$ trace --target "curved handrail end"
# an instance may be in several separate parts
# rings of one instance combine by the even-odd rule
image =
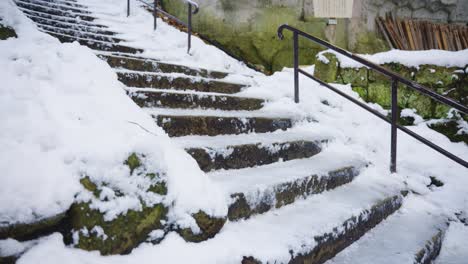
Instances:
[[[283,40],[284,38],[283,31],[287,26],[288,28],[288,24],[282,24],[282,25],[278,27],[277,34],[280,40]]]
[[[198,3],[195,2],[190,0],[186,0],[184,1],[195,8],[192,12],[192,14],[197,14],[199,10],[199,6]]]

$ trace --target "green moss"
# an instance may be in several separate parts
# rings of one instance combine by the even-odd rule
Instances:
[[[368,85],[368,72],[367,68],[361,67],[363,68],[341,68],[339,72],[339,79],[341,83],[346,84],[350,84],[353,86],[363,87],[367,87]]]
[[[323,81],[329,83],[333,83],[337,81],[338,74],[339,68],[339,64],[338,60],[334,54],[330,53],[325,53],[321,55],[328,59],[327,63],[320,61],[322,60],[317,60],[315,64],[314,76]]]
[[[207,215],[204,211],[200,211],[192,215],[200,229],[200,233],[198,234],[193,233],[191,229],[189,228],[182,229],[178,231],[181,236],[187,241],[192,242],[201,242],[213,237],[220,231],[227,219],[226,217],[222,218],[217,218]]]
[[[124,163],[126,165],[130,168],[130,174],[133,174],[133,171],[137,168],[141,166],[141,162],[139,157],[138,157],[136,153],[132,153]]]
[[[29,223],[18,223],[4,226],[0,225],[0,239],[12,238],[20,241],[24,240],[28,240],[35,239],[42,235],[45,235],[52,232],[59,230],[61,225],[62,220],[66,217],[65,213],[61,213],[51,217],[45,218]]]
[[[100,251],[102,255],[119,254],[123,254],[128,253],[140,243],[146,240],[149,233],[153,230],[162,228],[161,220],[165,219],[168,210],[162,205],[158,204],[152,207],[143,207],[143,211],[136,211],[130,210],[125,215],[121,215],[111,221],[105,221],[102,213],[97,210],[91,209],[88,203],[79,203],[72,206],[69,212],[71,228],[76,231],[86,228],[90,234],[87,235],[80,231],[79,240],[75,247],[90,251],[95,250]],[[99,235],[90,231],[96,226],[101,227],[108,238]]]
[[[389,50],[389,46],[388,46],[387,42],[380,38],[376,33],[372,32],[362,32],[364,33],[360,33],[357,37],[357,42],[354,48],[353,52],[361,54],[372,54]]]
[[[458,122],[455,120],[447,120],[449,121],[440,122],[429,125],[429,127],[446,136],[453,142],[463,142],[467,144],[468,144],[468,134],[458,134],[459,129],[458,126]]]
[[[148,190],[150,192],[156,193],[162,195],[166,195],[167,193],[167,187],[165,182],[160,182],[151,186]]]
[[[0,40],[5,40],[12,37],[16,38],[17,37],[16,32],[12,28],[4,26],[1,23],[0,25]]]

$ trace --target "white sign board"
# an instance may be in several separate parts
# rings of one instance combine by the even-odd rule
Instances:
[[[353,4],[354,0],[313,0],[314,16],[321,18],[351,18],[352,16]]]

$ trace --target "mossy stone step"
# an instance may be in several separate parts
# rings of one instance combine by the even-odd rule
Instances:
[[[19,223],[8,225],[0,225],[0,240],[2,239],[11,238],[22,241],[27,240],[35,239],[41,236],[50,234],[57,231],[61,231],[62,227],[62,221],[66,218],[66,213],[64,212],[51,217],[43,218],[33,222],[29,223]]]
[[[46,30],[49,32],[53,32],[55,33],[62,34],[79,38],[98,41],[113,43],[119,43],[123,41],[123,40],[118,38],[112,37],[105,35],[100,35],[96,33],[91,32],[81,31],[73,29],[60,27],[60,28],[52,26],[37,24],[39,28]]]
[[[239,134],[252,132],[261,133],[272,132],[278,130],[278,129],[285,130],[292,127],[292,120],[285,118],[244,117],[228,117],[206,116],[182,116],[160,115],[158,116],[153,116],[159,126],[163,128],[171,137],[194,135],[204,135],[213,136],[227,134]]]
[[[140,53],[144,51],[141,49],[131,47],[118,44],[114,44],[105,42],[99,42],[87,39],[81,39],[73,36],[69,36],[64,34],[60,34],[44,30],[42,30],[52,36],[56,37],[58,39],[62,42],[72,42],[76,41],[82,45],[88,46],[90,48],[95,50],[106,51],[118,52],[135,53]]]
[[[332,258],[341,251],[352,244],[377,225],[400,208],[403,202],[403,197],[400,195],[396,195],[386,199],[376,202],[372,208],[362,211],[357,215],[353,216],[346,220],[339,226],[333,228],[319,236],[314,237],[314,239],[317,243],[313,249],[307,252],[295,253],[297,252],[291,252],[291,258],[289,261],[290,264],[309,263],[319,264],[324,263]],[[255,256],[245,256],[242,261],[243,264],[260,264],[261,262],[256,259]]]
[[[321,152],[321,142],[305,141],[296,141],[268,144],[262,144],[262,143],[227,146],[221,149],[207,147],[199,148],[190,148],[186,150],[197,162],[202,170],[206,172],[222,169],[238,169],[264,165],[274,163],[281,160],[286,161],[295,159],[308,158],[313,156]]]
[[[16,5],[25,9],[33,11],[45,13],[50,15],[66,17],[66,18],[77,19],[89,22],[95,21],[95,17],[90,16],[85,13],[79,12],[72,12],[54,9],[47,7],[29,3],[26,2],[16,1]]]
[[[30,10],[26,8],[20,7],[18,8],[29,17],[31,18],[33,17],[51,20],[59,22],[69,23],[78,26],[83,25],[81,26],[86,26],[104,29],[108,28],[108,27],[104,25],[96,24],[97,23],[82,20],[78,20],[73,17],[71,17],[59,16],[33,10]]]
[[[217,81],[215,80],[199,79],[191,77],[175,77],[163,75],[132,72],[117,72],[119,80],[129,87],[146,88],[171,89],[182,90],[191,90],[201,92],[213,92],[231,94],[240,92],[246,85]]]
[[[298,199],[330,190],[351,182],[357,176],[359,172],[355,167],[349,166],[329,172],[328,175],[314,175],[278,184],[269,188],[264,188],[255,192],[257,198],[255,204],[249,204],[247,198],[249,194],[241,192],[232,194],[233,203],[229,206],[228,215],[229,220],[234,221],[242,219],[246,219],[253,215],[264,213],[275,208],[279,208],[286,205],[291,204]]]
[[[136,71],[155,72],[174,73],[182,73],[188,75],[203,77],[208,78],[224,78],[229,74],[223,72],[213,71],[209,71],[205,69],[193,68],[185,66],[166,63],[160,62],[154,59],[146,58],[148,59],[138,58],[134,58],[118,56],[97,55],[102,59],[108,62],[109,65],[114,68],[119,68],[131,70]]]
[[[57,20],[36,16],[32,13],[27,13],[25,12],[27,17],[32,20],[40,26],[48,26],[60,28],[66,28],[69,30],[73,30],[82,32],[86,33],[90,33],[108,36],[112,36],[117,33],[111,31],[105,30],[100,25],[92,26],[88,24],[73,23],[59,20]]]
[[[95,17],[90,16],[92,13],[89,11],[82,9],[70,6],[66,6],[52,2],[48,2],[37,0],[15,0],[15,2],[24,5],[29,5],[29,9],[34,8],[43,8],[48,10],[51,12],[61,12],[72,13],[85,16],[86,17],[93,18]]]
[[[196,108],[209,109],[232,110],[256,110],[261,108],[264,102],[263,100],[259,99],[228,96],[216,95],[208,95],[192,93],[191,94],[181,93],[173,93],[150,91],[141,91],[131,92],[129,94],[133,101],[137,103],[141,107],[154,107],[177,108],[192,109]]]
[[[39,0],[42,2],[47,2],[53,4],[58,4],[72,7],[84,9],[87,9],[87,7],[83,5],[77,3],[77,1],[71,0]]]

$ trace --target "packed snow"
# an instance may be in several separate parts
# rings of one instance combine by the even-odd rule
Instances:
[[[418,68],[421,65],[433,65],[445,67],[456,67],[463,68],[468,65],[468,49],[457,51],[433,50],[411,51],[393,49],[389,51],[372,54],[359,54],[359,56],[376,64],[380,65],[388,63],[398,63],[410,67],[414,67]],[[356,68],[363,67],[363,65],[347,57],[332,50],[326,50],[319,53],[318,56],[325,64],[328,60],[321,54],[329,52],[335,54],[342,68]]]
[[[201,243],[187,243],[175,233],[169,233],[159,246],[144,242],[129,255],[107,257],[66,246],[60,234],[53,234],[40,240],[22,256],[18,263],[110,263],[152,263],[156,260],[163,263],[239,263],[243,256],[254,255],[261,260],[289,260],[291,250],[298,252],[312,248],[316,243],[312,238],[342,223],[349,215],[369,208],[377,200],[393,195],[405,187],[415,192],[442,215],[449,217],[468,210],[468,170],[402,133],[398,133],[398,174],[389,174],[390,126],[348,101],[301,75],[301,104],[293,103],[293,73],[289,68],[270,76],[259,74],[194,36],[191,55],[186,54],[186,34],[160,21],[156,33],[152,28],[152,17],[132,0],[132,15],[126,18],[126,1],[100,0],[79,0],[89,6],[101,17],[100,22],[119,32],[132,46],[146,48],[143,55],[173,63],[232,72],[225,80],[252,84],[238,95],[265,98],[268,102],[263,109],[252,114],[273,117],[292,117],[297,121],[295,129],[332,138],[337,151],[341,148],[370,164],[352,183],[332,192],[326,192],[245,221],[227,223],[215,238]],[[173,218],[187,224],[187,213],[204,209],[216,216],[226,214],[226,194],[200,170],[195,162],[181,149],[191,138],[185,138],[173,143],[145,112],[141,110],[128,99],[114,72],[88,49],[75,43],[63,44],[39,32],[9,1],[0,2],[0,17],[18,32],[19,38],[0,42],[1,79],[6,82],[0,89],[0,115],[2,122],[0,145],[4,150],[0,155],[0,166],[3,170],[0,189],[0,223],[26,222],[60,213],[73,202],[75,193],[83,192],[78,180],[85,172],[103,181],[112,181],[111,175],[136,197],[144,195],[127,180],[129,171],[122,163],[132,152],[147,153],[146,167],[166,173],[169,187],[168,201],[176,201]],[[466,51],[455,53],[400,53],[394,51],[386,55],[375,56],[374,62],[383,63],[393,56],[401,62],[412,66],[427,63],[449,66],[468,65]],[[463,143],[453,143],[421,122],[408,128],[461,157],[468,157],[468,147]],[[191,114],[238,115],[234,112],[190,110]],[[116,211],[108,210],[109,218],[138,205],[130,201]],[[22,245],[10,240],[0,242],[0,247],[20,250]],[[429,188],[431,175],[445,183],[441,188]],[[335,85],[340,89],[357,98],[349,85]],[[181,113],[185,110],[159,110],[154,113]],[[157,239],[161,232],[155,231],[150,237]],[[454,244],[462,238],[453,235]],[[229,141],[228,136],[217,139]],[[412,117],[411,110],[404,114]],[[460,252],[452,248],[445,251]],[[372,106],[384,112],[380,106]]]

